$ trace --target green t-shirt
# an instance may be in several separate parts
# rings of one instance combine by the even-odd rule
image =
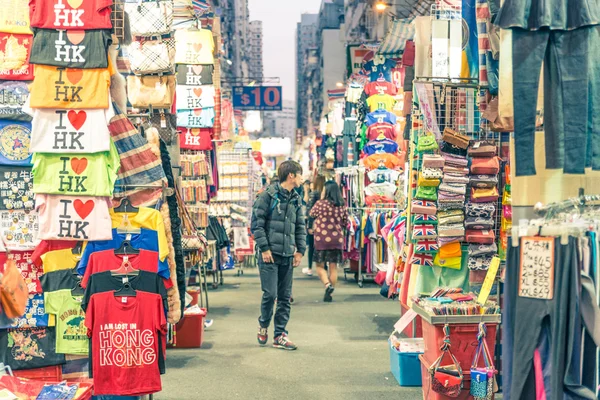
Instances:
[[[110,151],[91,154],[64,154],[34,153],[32,160],[33,166],[32,170],[35,184],[33,190],[36,193],[112,197],[115,182],[120,165],[119,153],[111,140]]]
[[[56,353],[73,354],[83,355],[88,353],[89,349],[87,331],[85,324],[85,313],[81,307],[83,296],[72,296],[70,288],[57,291],[49,292],[44,293],[44,305],[46,314],[56,314]]]

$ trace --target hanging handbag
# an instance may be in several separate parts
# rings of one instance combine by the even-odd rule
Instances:
[[[471,378],[470,394],[474,397],[474,400],[491,400],[494,394],[495,368],[486,341],[486,328],[484,323],[480,323],[478,338],[478,345],[474,357],[470,372]],[[482,354],[484,359],[485,367],[478,367],[479,361]]]
[[[154,108],[160,108],[164,109],[172,106],[175,90],[175,77],[171,75],[169,76],[145,76],[141,77],[131,75],[127,77],[127,90],[129,99],[133,107],[142,108],[148,108],[151,106]]]
[[[28,301],[29,291],[24,279],[17,267],[14,259],[7,259],[3,267],[3,274],[0,283],[0,301],[2,305],[2,308],[7,317],[11,319],[22,317],[25,313],[26,306]]]
[[[467,149],[464,149],[447,142],[442,142],[440,145],[440,151],[444,153],[456,155],[462,157],[466,157],[467,155]]]
[[[450,128],[446,127],[443,133],[442,140],[447,143],[449,143],[457,147],[465,150],[469,147],[470,139],[465,135],[459,133]]]
[[[475,175],[497,175],[500,169],[499,158],[494,156],[495,157],[483,158],[473,158],[471,164],[471,173]]]
[[[470,178],[470,183],[472,187],[479,188],[490,188],[498,186],[498,175],[472,175]]]
[[[170,37],[169,38],[154,40],[145,40],[142,38],[138,38],[139,40],[132,42],[129,47],[129,53],[130,67],[133,73],[137,75],[145,75],[165,73],[175,73],[175,65],[174,61],[175,55],[175,39]]]
[[[490,245],[495,242],[495,234],[493,230],[466,230],[466,241],[470,243],[484,244],[488,244]]]
[[[497,96],[491,99],[488,103],[485,111],[482,112],[482,118],[486,119],[489,123],[491,130],[495,132],[514,132],[514,120],[512,116],[508,117],[501,117],[499,113],[499,101]]]
[[[173,0],[154,0],[146,2],[125,3],[124,7],[129,19],[130,30],[133,36],[158,36],[170,33],[173,20]]]
[[[425,187],[421,186],[419,187],[418,187],[415,195],[415,199],[425,200],[436,201],[438,197],[437,194],[437,188],[435,187]]]
[[[413,200],[411,204],[411,213],[414,214],[435,215],[437,212],[437,207],[435,202],[423,200]]]
[[[445,163],[445,161],[443,157],[439,155],[435,154],[424,154],[422,160],[422,167],[425,168],[443,168]]]
[[[418,186],[431,187],[438,187],[440,184],[440,179],[430,178],[425,177],[422,172],[419,175],[418,182]]]
[[[430,168],[424,167],[421,171],[421,175],[426,179],[441,179],[443,176],[443,172],[441,169],[437,168]]]
[[[434,266],[440,267],[443,268],[447,268],[456,270],[460,270],[462,266],[462,256],[446,258],[441,258],[440,254],[439,253],[435,255],[434,262]]]
[[[494,203],[467,203],[466,208],[466,215],[469,217],[475,217],[490,218],[495,214],[496,207]]]
[[[471,194],[470,198],[471,202],[478,203],[488,203],[497,201],[499,197],[498,189],[495,187],[491,188],[484,188],[480,189],[476,188],[471,188]]]
[[[417,143],[417,151],[422,152],[429,151],[433,151],[438,149],[438,144],[434,135],[423,135],[418,138]]]
[[[451,398],[458,398],[462,392],[464,375],[461,367],[457,360],[451,351],[450,334],[450,327],[446,324],[444,327],[445,339],[441,348],[442,352],[440,356],[429,368],[431,390],[435,392]],[[449,355],[452,361],[452,365],[440,366],[440,365],[446,355]]]
[[[497,146],[493,143],[482,141],[478,141],[469,147],[468,151],[468,155],[472,157],[493,157],[497,155]]]

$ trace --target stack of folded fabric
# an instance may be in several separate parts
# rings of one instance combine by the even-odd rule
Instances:
[[[467,218],[464,224],[467,230],[466,241],[473,244],[494,245],[496,237],[494,232],[496,204],[498,200],[498,184],[499,162],[496,144],[478,141],[472,144],[467,153],[471,156],[470,201],[467,207]],[[470,256],[469,265],[472,269],[487,269],[492,256]]]

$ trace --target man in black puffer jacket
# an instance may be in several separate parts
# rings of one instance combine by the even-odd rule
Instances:
[[[299,266],[306,249],[306,228],[305,217],[302,211],[302,201],[294,189],[302,184],[302,167],[296,161],[284,161],[278,169],[279,183],[270,185],[264,192],[260,193],[254,204],[252,217],[251,228],[257,248],[261,253],[258,257],[259,269],[263,294],[259,322],[259,332],[257,337],[260,345],[265,345],[268,340],[268,329],[273,313],[275,299],[277,299],[277,309],[275,315],[274,347],[293,351],[297,348],[287,337],[286,325],[289,320],[291,307],[290,300],[292,289],[293,268]]]

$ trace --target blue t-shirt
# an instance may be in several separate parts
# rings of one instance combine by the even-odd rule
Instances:
[[[31,127],[31,123],[27,122],[0,120],[0,165],[31,166],[31,155],[29,151],[30,147]]]
[[[387,58],[384,63],[380,64],[375,64],[373,60],[367,62],[364,66],[365,70],[369,76],[370,81],[373,82],[382,79],[388,82],[392,82],[392,69],[396,67],[396,62]]]
[[[367,155],[382,153],[397,153],[398,149],[398,144],[394,141],[386,138],[382,140],[373,140],[368,142],[367,145],[363,148],[363,152]]]
[[[381,109],[367,114],[365,124],[368,126],[378,123],[388,123],[394,125],[396,124],[397,119],[396,115],[386,110]]]
[[[212,128],[214,124],[215,113],[214,108],[210,107],[196,110],[183,110],[177,112],[177,127],[198,128]]]
[[[119,248],[126,238],[126,234],[118,233],[116,229],[112,229],[112,240],[96,241],[89,241],[86,246],[81,259],[77,267],[77,272],[82,275],[84,274],[91,254],[99,251],[115,249]],[[158,252],[158,233],[153,230],[141,228],[139,234],[132,234],[130,241],[132,248]],[[158,272],[161,277],[170,278],[170,271],[166,257],[164,261],[159,261]]]

